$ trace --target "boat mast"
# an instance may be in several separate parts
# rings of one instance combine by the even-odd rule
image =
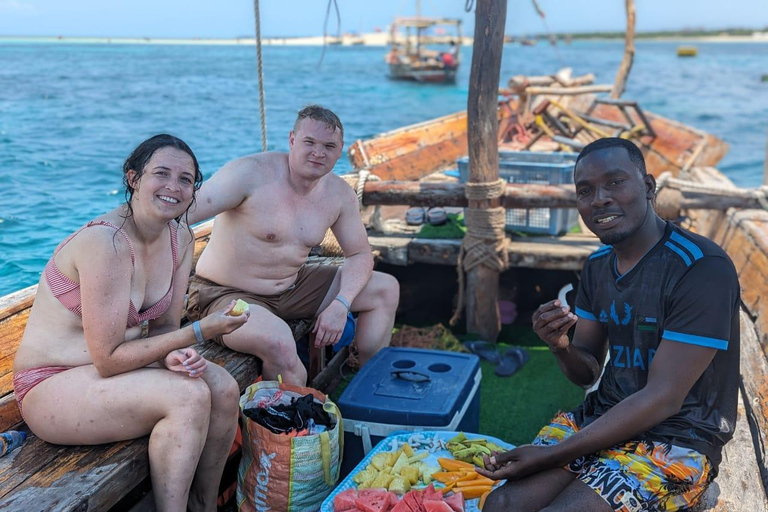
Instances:
[[[626,0],[626,8],[627,24],[625,36],[625,49],[623,59],[615,80],[614,86],[610,97],[618,100],[625,90],[627,78],[632,66],[635,52],[634,40],[636,15],[634,0]]]
[[[420,57],[421,37],[421,33],[422,29],[421,26],[416,26],[416,53],[417,57]],[[421,0],[417,0],[417,4],[416,15],[417,20],[420,20],[421,16]]]
[[[501,328],[498,306],[499,273],[509,265],[506,249],[507,239],[504,231],[505,210],[501,203],[501,196],[506,184],[499,179],[498,128],[497,112],[500,71],[507,6],[507,0],[478,0],[476,6],[473,51],[467,110],[468,118],[468,140],[470,175],[465,191],[468,202],[465,217],[467,232],[462,245],[459,273],[461,282],[466,269],[467,298],[466,302],[467,332],[479,333],[486,340],[496,341]]]

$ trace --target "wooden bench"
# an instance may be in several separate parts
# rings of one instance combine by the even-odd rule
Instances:
[[[33,286],[13,294],[0,298],[0,432],[12,429],[25,431],[29,435],[23,446],[0,459],[0,510],[25,512],[50,511],[107,511],[143,483],[146,488],[149,476],[148,436],[136,440],[93,446],[62,446],[46,443],[32,434],[23,422],[15,400],[12,384],[12,366],[35,295],[37,286]],[[226,369],[237,381],[242,391],[259,376],[261,363],[253,356],[237,353],[209,342],[201,351],[202,356]],[[310,385],[323,390],[346,359],[347,350],[340,351],[325,368],[326,352],[313,348],[310,342]],[[196,229],[195,262],[208,240],[210,225]],[[311,327],[310,321],[298,321],[290,324],[296,338],[304,336]],[[325,264],[323,259],[310,258],[309,264]],[[148,510],[155,510],[151,502]]]

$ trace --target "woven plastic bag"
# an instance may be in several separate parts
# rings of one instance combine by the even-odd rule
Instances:
[[[343,428],[341,416],[335,404],[317,390],[270,381],[261,381],[248,387],[240,400],[243,444],[241,461],[238,470],[237,503],[240,512],[316,512],[333,489],[339,478],[343,448]],[[311,393],[335,421],[333,428],[321,434],[295,437],[274,433],[246,416],[243,411],[252,406],[265,396],[272,396],[278,389],[285,395],[300,397]]]

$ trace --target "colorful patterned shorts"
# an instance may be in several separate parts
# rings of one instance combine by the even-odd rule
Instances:
[[[675,511],[693,506],[706,489],[711,479],[711,463],[706,456],[690,449],[653,441],[630,441],[573,461],[564,468],[578,475],[578,479],[585,483],[599,494],[615,511],[626,512],[655,511]],[[559,413],[548,426],[541,429],[533,445],[555,445],[569,437],[579,430],[571,413]]]

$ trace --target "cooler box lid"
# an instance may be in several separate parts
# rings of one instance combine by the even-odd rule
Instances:
[[[397,425],[446,426],[450,424],[457,412],[461,410],[470,395],[478,392],[480,363],[477,355],[435,350],[387,347],[378,352],[362,369],[343,392],[337,403],[344,419]]]

